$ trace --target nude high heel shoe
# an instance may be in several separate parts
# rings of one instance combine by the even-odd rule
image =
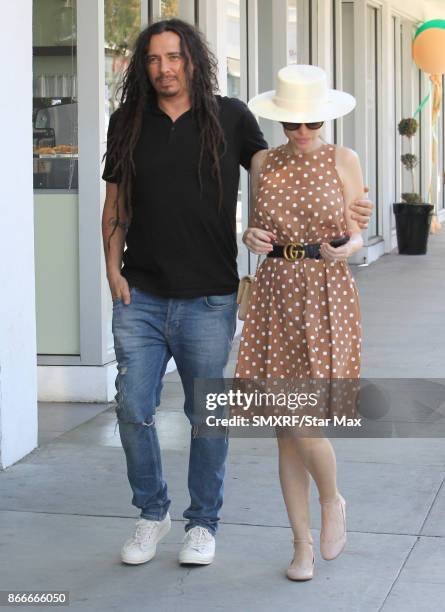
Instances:
[[[314,566],[315,558],[312,552],[312,564],[309,566],[298,563],[295,562],[295,555],[291,562],[291,563],[286,572],[287,578],[294,581],[303,581],[312,580],[314,573]],[[313,541],[304,539],[297,539],[293,541],[295,548],[295,544],[304,544],[308,545],[313,546]]]
[[[322,557],[326,560],[332,560],[339,556],[345,547],[347,538],[346,531],[346,514],[345,510],[346,502],[339,493],[335,500],[327,502],[320,502],[321,506],[321,520],[320,543],[320,550]],[[326,530],[331,531],[327,526],[327,522],[334,523],[334,532],[341,532],[340,536],[334,539],[326,534]]]

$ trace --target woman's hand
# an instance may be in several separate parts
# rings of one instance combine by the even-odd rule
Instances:
[[[357,233],[350,234],[350,240],[345,244],[338,247],[332,247],[329,243],[323,242],[320,248],[320,252],[324,260],[331,262],[338,261],[345,261],[363,246],[363,240],[361,234]]]
[[[350,247],[349,242],[339,247],[333,247],[328,243],[322,243],[320,249],[321,254],[324,259],[329,262],[336,261],[343,261],[348,259],[352,254]]]
[[[242,240],[250,251],[257,255],[266,254],[273,249],[272,241],[276,240],[276,233],[271,231],[264,230],[254,227],[250,227],[245,230]]]

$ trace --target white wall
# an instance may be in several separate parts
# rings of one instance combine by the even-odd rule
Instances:
[[[32,148],[32,0],[2,3],[2,35],[0,39],[0,55],[3,59],[2,66],[2,84],[6,89],[0,94],[0,113],[3,118],[2,131],[2,140],[5,145],[0,148],[1,190],[0,225],[3,229],[0,244],[0,285],[1,289],[0,310],[0,469],[7,467],[31,451],[37,444],[36,369],[34,254]]]
[[[444,0],[386,0],[386,3],[390,4],[392,8],[397,10],[408,16],[421,20],[441,19],[445,19],[445,4]]]
[[[391,8],[399,11],[405,15],[411,17],[415,19],[424,20],[425,18],[425,7],[427,3],[423,0],[386,0],[386,4],[390,4]]]
[[[445,3],[441,0],[429,0],[426,3],[424,16],[425,20],[438,19],[445,19]]]
[[[387,0],[391,7],[400,11],[404,14],[420,20],[445,19],[445,4],[444,0]]]

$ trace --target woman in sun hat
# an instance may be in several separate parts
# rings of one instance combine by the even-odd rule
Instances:
[[[324,122],[343,116],[355,108],[355,99],[345,92],[329,89],[325,72],[320,67],[305,65],[289,65],[278,71],[276,90],[260,94],[249,102],[249,108],[257,115],[281,123],[288,141],[283,145],[256,153],[252,160],[251,171],[252,205],[248,228],[242,237],[248,248],[257,255],[267,255],[257,272],[241,339],[235,377],[260,382],[282,381],[283,385],[290,379],[358,379],[360,372],[361,327],[358,292],[346,260],[363,246],[360,228],[351,216],[350,205],[365,193],[358,155],[345,147],[327,144],[320,136]],[[310,528],[309,493],[311,475],[317,485],[321,510],[320,550],[324,559],[331,560],[341,554],[346,542],[345,501],[337,489],[335,455],[330,440],[319,435],[280,435],[277,429],[280,481],[294,540],[294,556],[286,575],[292,580],[307,580],[313,577],[314,566],[313,543]]]

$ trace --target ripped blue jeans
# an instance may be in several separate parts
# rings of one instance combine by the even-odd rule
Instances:
[[[153,520],[163,520],[170,505],[166,483],[163,477],[160,448],[155,425],[155,411],[160,402],[162,381],[168,361],[173,356],[178,369],[185,395],[184,411],[192,426],[191,433],[188,478],[188,485],[191,501],[183,516],[187,519],[186,530],[198,525],[207,528],[213,535],[216,531],[223,499],[223,483],[228,445],[227,437],[204,437],[193,435],[193,427],[196,423],[194,408],[194,378],[222,378],[229,354],[236,326],[236,294],[183,299],[162,298],[132,287],[130,304],[126,305],[118,298],[113,301],[113,332],[118,371],[116,382],[116,411],[121,439],[127,462],[127,474],[133,494],[132,504],[141,509],[140,517]]]

